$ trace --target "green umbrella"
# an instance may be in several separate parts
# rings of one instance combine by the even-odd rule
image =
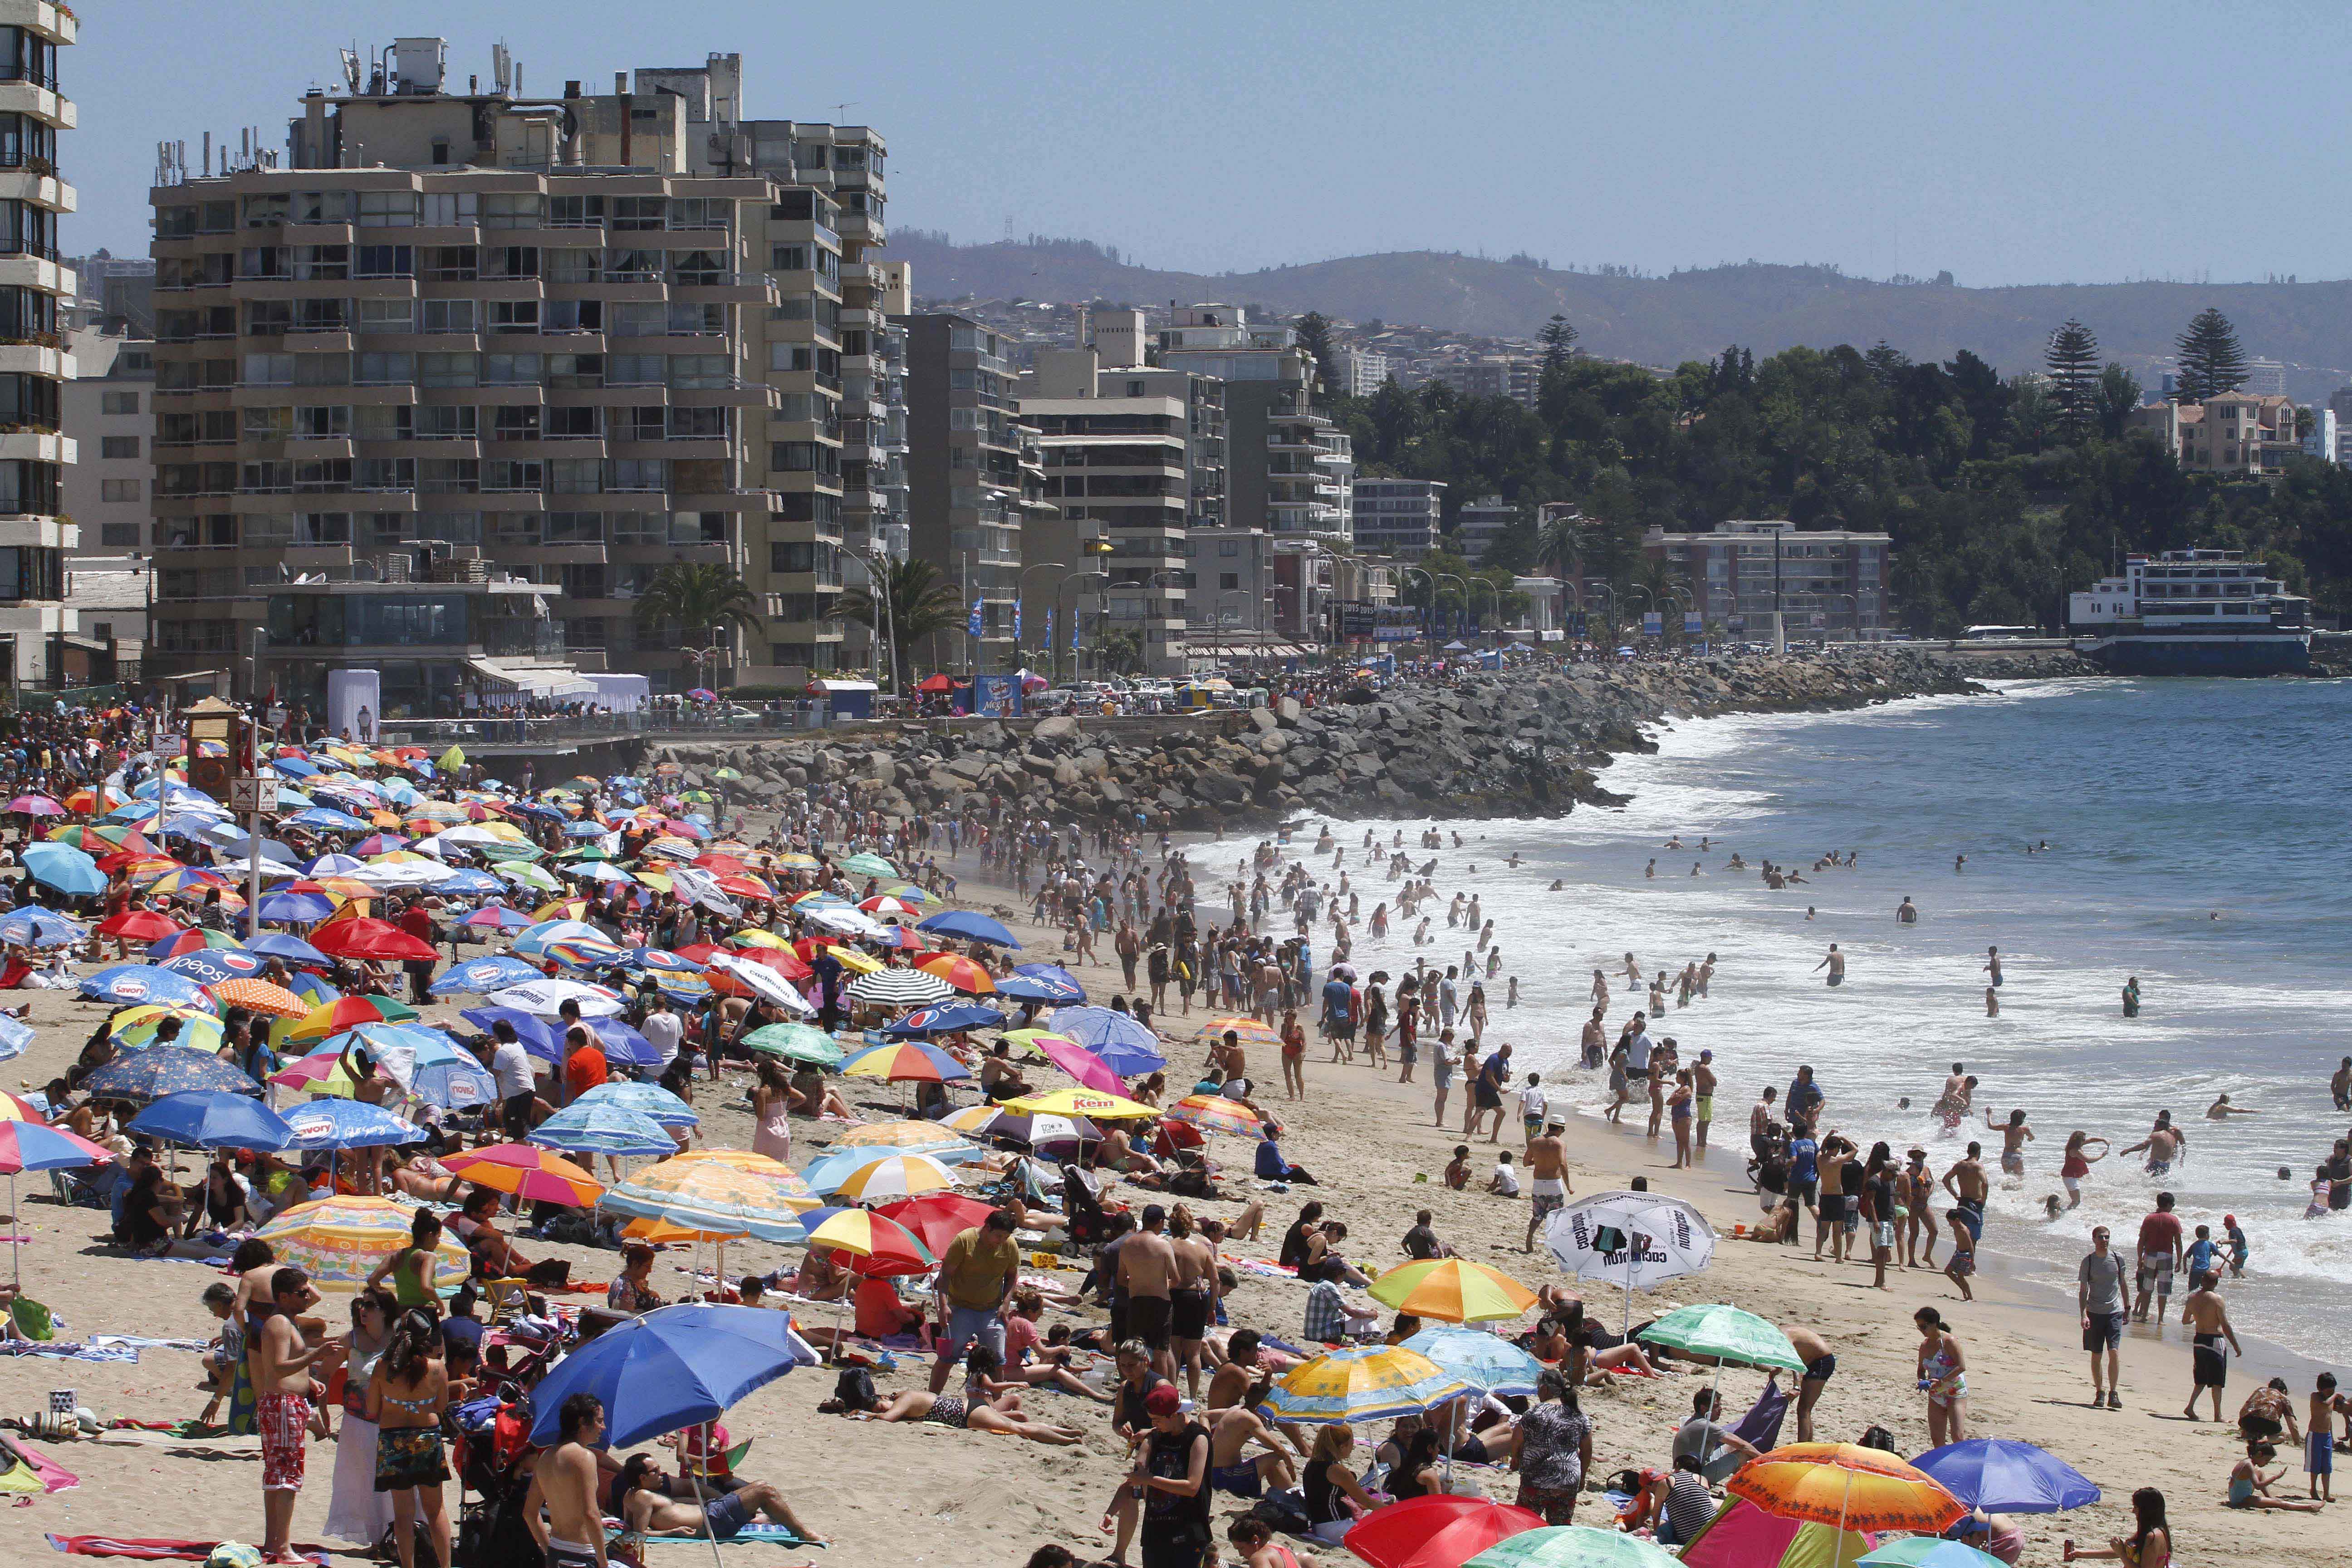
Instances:
[[[901,874],[889,860],[870,852],[865,852],[848,857],[838,864],[841,870],[855,874],[879,877],[898,877]]]
[[[1468,1559],[1462,1568],[1680,1568],[1679,1560],[1650,1541],[1635,1536],[1589,1527],[1544,1527],[1508,1537]]]
[[[740,770],[730,767],[722,767],[714,771],[713,776],[718,779],[730,782],[740,780],[743,775]]]
[[[1781,1330],[1760,1317],[1729,1306],[1703,1304],[1680,1307],[1664,1315],[1640,1332],[1638,1338],[1693,1355],[1762,1368],[1801,1373],[1806,1367]]]
[[[845,1051],[825,1031],[804,1025],[786,1023],[765,1026],[746,1035],[740,1042],[751,1049],[823,1067],[837,1066],[845,1058]]]

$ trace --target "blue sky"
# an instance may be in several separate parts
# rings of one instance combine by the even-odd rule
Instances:
[[[86,0],[82,36],[63,66],[82,118],[61,156],[83,204],[63,237],[68,249],[143,253],[155,142],[258,124],[275,145],[304,88],[333,80],[338,47],[438,32],[450,37],[452,73],[488,75],[490,44],[508,43],[533,95],[641,65],[692,65],[715,49],[744,54],[754,115],[859,121],[887,136],[891,226],[944,229],[961,241],[1036,233],[1097,239],[1145,264],[1223,271],[1381,250],[1434,248],[1664,270],[1741,259],[1832,262],[1862,276],[1952,271],[1962,284],[2345,276],[2352,246],[2344,80],[2352,11],[2288,3],[2264,16],[2173,4],[1749,5],[1559,3],[1193,5],[745,4],[299,5],[278,0]]]

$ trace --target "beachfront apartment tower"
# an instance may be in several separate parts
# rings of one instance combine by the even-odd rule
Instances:
[[[77,194],[58,172],[58,135],[77,124],[77,108],[61,91],[59,52],[78,40],[78,24],[71,10],[40,0],[0,0],[0,644],[8,688],[62,682],[67,673],[60,641],[75,624],[65,604],[65,557],[78,545],[78,532],[63,502],[64,477],[77,459],[76,443],[62,430],[62,389],[74,372],[61,318],[79,290],[75,274],[60,263],[58,223],[77,207]]]
[[[567,662],[646,673],[656,689],[797,678],[826,663],[824,589],[838,590],[842,494],[842,267],[845,249],[878,240],[880,142],[864,128],[742,120],[738,58],[615,75],[611,93],[527,98],[501,49],[489,83],[455,91],[440,39],[410,37],[302,100],[283,156],[250,150],[192,170],[182,146],[166,147],[154,190],[157,322],[153,492],[158,574],[152,657],[165,671],[220,668],[314,708],[328,670],[364,666],[381,672],[383,718],[453,715],[494,694],[549,689]],[[751,625],[640,624],[637,601],[671,565],[715,569],[752,594]],[[835,160],[854,163],[858,217],[845,218]]]

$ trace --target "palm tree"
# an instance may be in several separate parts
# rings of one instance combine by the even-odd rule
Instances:
[[[635,621],[640,630],[657,631],[667,623],[679,627],[685,646],[695,647],[697,636],[727,628],[755,636],[761,630],[761,604],[731,568],[720,563],[674,563],[662,567],[652,578],[636,603]]]
[[[880,599],[873,592],[872,568],[868,569],[867,587],[845,592],[837,604],[840,616],[872,628],[877,637],[891,643],[893,690],[907,692],[906,648],[927,637],[952,630],[962,623],[965,612],[956,587],[940,580],[936,566],[927,560],[912,559],[890,563],[885,574],[886,588]]]
[[[1140,633],[1133,631],[1112,631],[1102,636],[1096,644],[1100,668],[1109,672],[1125,675],[1142,669],[1144,662],[1143,639]]]

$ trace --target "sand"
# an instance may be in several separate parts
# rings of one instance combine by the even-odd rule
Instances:
[[[2231,1429],[2181,1418],[2189,1379],[2185,1330],[2135,1328],[2126,1342],[2123,1412],[2092,1410],[2074,1315],[2045,1288],[2002,1277],[1990,1251],[1971,1304],[1939,1276],[1891,1270],[1888,1292],[1871,1289],[1869,1267],[1812,1262],[1810,1249],[1756,1247],[1726,1237],[1709,1270],[1634,1299],[1636,1321],[1679,1303],[1725,1301],[1823,1334],[1841,1361],[1816,1415],[1821,1436],[1851,1440],[1871,1423],[1888,1426],[1907,1454],[1927,1447],[1923,1398],[1915,1389],[1913,1310],[1932,1303],[1952,1322],[1969,1360],[1970,1435],[2021,1437],[2067,1458],[2105,1489],[2105,1502],[2073,1515],[2028,1519],[2027,1563],[2056,1563],[2063,1535],[2094,1544],[2129,1529],[2129,1492],[2152,1483],[2169,1499],[2179,1562],[2338,1563],[2323,1519],[2223,1510],[2220,1503],[2237,1449]],[[803,1371],[752,1394],[726,1417],[733,1436],[754,1443],[740,1473],[778,1482],[833,1549],[815,1554],[756,1544],[727,1547],[730,1563],[1014,1564],[1048,1540],[1088,1558],[1108,1549],[1097,1522],[1125,1466],[1103,1407],[1043,1390],[1024,1401],[1044,1417],[1087,1428],[1084,1445],[1065,1449],[938,1426],[856,1423],[816,1414],[832,1376]],[[1329,1062],[1320,1040],[1310,1045],[1307,1100],[1280,1106],[1291,1124],[1285,1152],[1323,1178],[1320,1188],[1267,1195],[1267,1232],[1236,1251],[1270,1259],[1298,1203],[1312,1195],[1350,1227],[1349,1253],[1371,1272],[1402,1260],[1398,1241],[1421,1205],[1456,1250],[1537,1284],[1559,1278],[1548,1255],[1521,1256],[1526,1203],[1444,1189],[1441,1173],[1462,1125],[1458,1093],[1444,1130],[1431,1126],[1429,1086]],[[82,1485],[0,1513],[0,1552],[14,1563],[48,1560],[40,1531],[259,1540],[258,1453],[252,1439],[188,1444],[148,1440],[43,1445]],[[108,1332],[205,1337],[215,1327],[197,1298],[216,1275],[194,1263],[133,1261],[102,1244],[103,1215],[51,1203],[45,1180],[20,1179],[17,1212],[25,1288],[70,1323],[69,1338]],[[1672,1145],[1580,1118],[1568,1134],[1578,1193],[1622,1187],[1633,1175],[1697,1204],[1724,1233],[1758,1214],[1742,1174],[1749,1085],[1727,1061],[1716,1156],[1698,1171],[1671,1171]],[[193,1354],[150,1349],[137,1364],[16,1360],[0,1363],[0,1416],[43,1409],[48,1389],[69,1387],[101,1415],[172,1421],[201,1407]],[[1595,1428],[1595,1473],[1665,1463],[1670,1438],[1701,1379],[1618,1379],[1584,1395]],[[40,1038],[0,1079],[37,1087],[62,1071],[103,1009],[66,994],[28,992]],[[1230,1307],[1233,1322],[1297,1337],[1306,1288],[1246,1275]],[[752,1131],[736,1072],[698,1095],[708,1144],[748,1148]],[[321,1542],[334,1453],[315,1445],[295,1516],[297,1542]],[[730,1275],[790,1262],[798,1250],[747,1242],[728,1248]],[[608,1279],[616,1255],[523,1243],[530,1254],[572,1256],[575,1279]],[[1733,1369],[1724,1376],[1727,1407],[1742,1410],[1761,1384],[1759,1374]],[[676,1299],[692,1255],[673,1251],[657,1261],[656,1286]],[[959,867],[967,903],[1015,902],[978,880],[969,856]],[[798,1122],[793,1162],[803,1163],[840,1129]],[[1060,938],[1014,921],[1034,959],[1060,959]],[[1120,989],[1115,967],[1079,972],[1097,1001]],[[1591,1311],[1614,1320],[1622,1298],[1597,1283],[1583,1291]],[[1737,976],[1719,976],[1706,1007],[1738,1012]],[[652,1549],[653,1563],[688,1563],[709,1547],[668,1543]],[[1248,1187],[1247,1147],[1219,1139],[1214,1149]],[[919,1386],[928,1364],[904,1359],[882,1388]],[[1265,1103],[1280,1097],[1278,1064],[1252,1060]],[[900,1092],[866,1085],[852,1096],[886,1116]],[[1188,1034],[1171,1051],[1172,1079],[1200,1063]],[[1486,1471],[1487,1489],[1507,1501],[1516,1478]],[[2236,1368],[2225,1410],[2233,1415],[2249,1373]],[[1579,1521],[1602,1521],[1604,1504],[1589,1493]],[[1490,1045],[1512,1038],[1507,1012],[1488,1033]],[[2302,1496],[2302,1476],[2291,1471],[2281,1495]],[[1327,1563],[1355,1561],[1333,1547],[1315,1553]],[[1219,1498],[1219,1531],[1237,1505]]]

